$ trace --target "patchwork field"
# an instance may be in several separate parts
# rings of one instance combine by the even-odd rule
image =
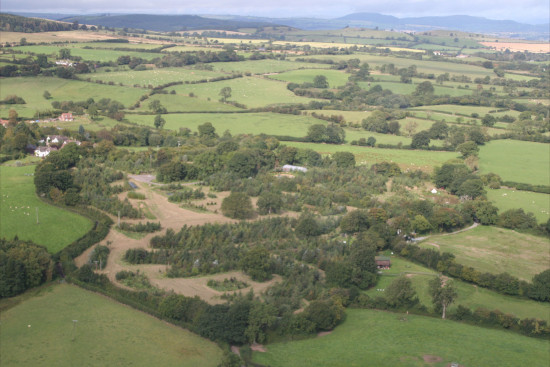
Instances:
[[[186,330],[166,323],[104,297],[67,284],[44,287],[32,297],[25,293],[25,301],[10,309],[2,311],[1,316],[2,327],[0,333],[2,344],[0,363],[3,367],[18,366],[81,366],[87,365],[134,366],[217,366],[221,359],[222,352],[217,345]]]
[[[449,235],[431,236],[420,244],[424,247],[437,249],[455,254],[457,262],[474,268],[478,270],[498,274],[505,271],[521,279],[530,281],[533,276],[549,268],[550,260],[550,244],[547,238],[529,235],[502,228],[485,226],[479,226],[471,230]]]
[[[6,166],[15,162],[11,161],[0,167],[0,177],[1,199],[0,212],[1,216],[0,231],[0,237],[8,238],[10,239],[17,235],[19,239],[32,241],[38,244],[46,246],[50,253],[55,253],[82,236],[92,227],[92,223],[86,218],[68,211],[49,205],[42,201],[36,196],[33,178],[35,166],[31,165],[20,167]],[[37,210],[39,225],[37,223]]]
[[[510,181],[534,184],[535,185],[549,185],[550,181],[550,145],[548,144],[530,142],[513,140],[496,140],[488,143],[481,147],[479,155],[480,171],[485,174],[491,172],[498,174],[505,181]]]
[[[325,70],[306,69],[302,70],[295,70],[282,73],[275,75],[270,76],[269,78],[283,81],[301,84],[306,82],[313,83],[314,79],[317,75],[321,75],[325,76],[331,88],[345,85],[350,75],[343,71],[335,70]]]
[[[252,361],[271,366],[364,366],[367,360],[369,366],[447,366],[452,362],[458,362],[461,366],[512,367],[520,365],[539,366],[547,366],[548,341],[534,339],[504,331],[487,329],[428,317],[390,313],[381,311],[348,309],[346,321],[328,335],[305,340],[271,344],[266,346],[266,353],[254,352]]]

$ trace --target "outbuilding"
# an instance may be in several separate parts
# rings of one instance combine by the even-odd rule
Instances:
[[[389,269],[391,265],[391,262],[390,257],[386,256],[375,256],[375,262],[377,266],[378,269]]]

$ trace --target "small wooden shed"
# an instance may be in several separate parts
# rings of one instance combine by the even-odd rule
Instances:
[[[391,262],[390,257],[386,256],[376,256],[375,258],[375,262],[377,266],[378,269],[389,269],[391,265]]]

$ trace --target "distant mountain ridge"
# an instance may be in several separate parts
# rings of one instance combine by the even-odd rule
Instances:
[[[156,31],[173,31],[207,29],[228,30],[234,30],[245,27],[254,28],[269,26],[288,26],[306,30],[339,29],[346,27],[356,27],[375,28],[400,31],[425,31],[442,29],[478,33],[491,34],[499,36],[528,39],[549,40],[550,24],[532,25],[509,20],[495,20],[479,17],[464,15],[416,17],[403,18],[375,13],[356,13],[333,19],[303,18],[275,18],[232,15],[159,15],[137,14],[105,14],[70,16],[63,16],[59,14],[15,13],[19,15],[41,17],[70,22],[77,21],[84,24],[102,25],[107,27],[144,29]]]

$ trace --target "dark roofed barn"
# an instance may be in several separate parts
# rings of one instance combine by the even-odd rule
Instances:
[[[375,262],[377,266],[378,269],[389,269],[391,265],[391,262],[390,257],[384,256],[376,256],[375,258]]]

